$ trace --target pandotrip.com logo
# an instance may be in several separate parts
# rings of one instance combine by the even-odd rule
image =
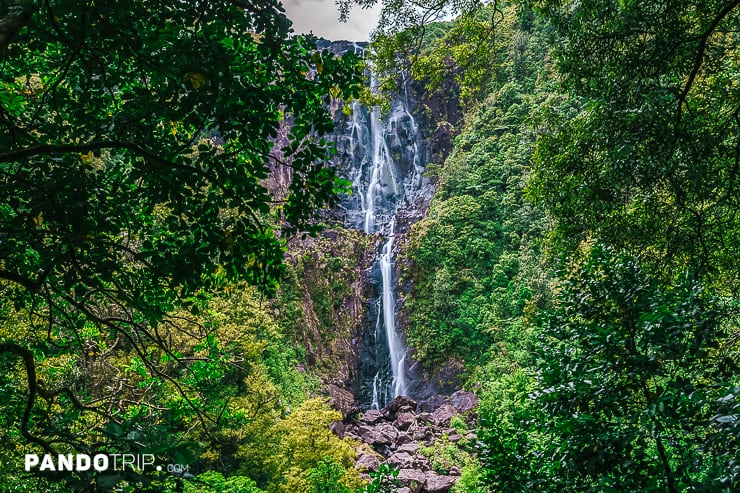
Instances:
[[[182,474],[188,472],[189,466],[181,464],[157,464],[154,454],[101,454],[92,455],[84,454],[60,454],[56,455],[48,454],[25,454],[24,468],[26,472],[35,471],[60,471],[81,472],[94,470],[99,472],[114,471],[130,471],[143,473],[148,470],[165,471],[176,474]]]

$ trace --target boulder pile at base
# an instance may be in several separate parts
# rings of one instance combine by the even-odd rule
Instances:
[[[365,473],[377,471],[383,462],[399,470],[398,479],[401,483],[397,493],[447,493],[461,476],[460,465],[454,465],[447,470],[435,470],[431,459],[421,451],[425,448],[432,447],[439,439],[451,444],[475,443],[476,437],[470,429],[475,422],[478,399],[472,392],[459,391],[447,398],[440,397],[427,400],[419,404],[411,398],[404,396],[397,397],[381,410],[372,410],[346,417],[343,422],[334,423],[332,430],[341,437],[347,437],[360,442],[355,467]],[[459,416],[457,428],[450,425],[455,416]],[[460,422],[465,422],[465,431],[461,430]]]

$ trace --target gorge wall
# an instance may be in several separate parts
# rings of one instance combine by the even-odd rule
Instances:
[[[381,408],[397,395],[406,394],[422,400],[439,393],[448,394],[455,391],[454,371],[444,370],[445,375],[428,375],[415,363],[403,340],[406,317],[402,309],[404,296],[410,288],[404,272],[408,266],[398,255],[407,243],[406,235],[411,225],[424,217],[434,190],[434,183],[423,176],[427,162],[442,163],[449,152],[460,110],[453,101],[429,97],[414,80],[399,78],[398,88],[387,112],[353,103],[350,111],[335,107],[336,130],[332,137],[338,150],[333,163],[340,175],[352,181],[352,193],[342,198],[340,207],[323,215],[328,226],[317,238],[291,239],[287,259],[290,281],[285,283],[280,306],[289,298],[295,311],[282,309],[286,322],[294,326],[295,337],[306,350],[306,363],[315,370],[341,410]],[[340,54],[350,49],[360,54],[366,47],[365,43],[321,42],[319,47]],[[284,188],[291,178],[283,166],[273,172],[273,186]],[[368,83],[373,84],[374,77],[368,73]]]

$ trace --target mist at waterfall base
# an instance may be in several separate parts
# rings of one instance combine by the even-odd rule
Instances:
[[[366,108],[355,102],[352,107],[352,113],[337,144],[339,161],[352,183],[352,194],[344,197],[345,227],[361,230],[378,238],[377,252],[369,275],[375,292],[364,328],[360,352],[359,401],[363,407],[378,409],[397,396],[410,394],[407,347],[396,326],[397,301],[394,259],[399,212],[415,206],[422,194],[430,192],[427,181],[423,176],[425,164],[425,150],[417,124],[411,112],[408,91],[405,84],[387,114],[382,114],[379,108]]]

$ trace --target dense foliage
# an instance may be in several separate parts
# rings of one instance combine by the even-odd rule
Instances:
[[[236,281],[244,280],[271,295],[282,272],[286,236],[315,229],[314,212],[335,202],[338,183],[333,169],[325,165],[333,151],[322,137],[334,128],[329,104],[333,99],[356,94],[359,86],[356,58],[317,51],[313,38],[293,35],[279,2],[130,2],[14,1],[0,2],[0,292],[0,354],[2,401],[4,491],[53,488],[58,479],[63,490],[104,491],[117,484],[126,490],[182,488],[182,480],[153,472],[45,474],[35,488],[23,468],[23,453],[151,453],[170,463],[208,465],[235,472],[236,464],[261,463],[228,488],[265,488],[284,467],[297,467],[300,475],[314,464],[285,460],[271,468],[261,459],[280,458],[263,445],[279,431],[286,409],[299,407],[314,384],[296,370],[297,359],[281,326],[268,315],[257,293]],[[290,167],[292,179],[287,194],[272,198],[264,182],[274,166]],[[246,460],[236,458],[246,450],[260,451]]]
[[[0,1],[0,253],[0,491],[26,491],[353,492],[391,492],[394,472],[385,465],[368,485],[354,468],[355,444],[328,431],[341,416],[319,397],[322,384],[348,382],[355,330],[363,321],[366,292],[359,282],[376,238],[339,228],[320,238],[288,239],[298,231],[316,232],[315,210],[334,203],[341,183],[324,163],[333,153],[321,136],[334,128],[329,109],[336,99],[359,94],[356,59],[315,51],[312,38],[294,36],[278,2],[82,2]],[[415,358],[430,372],[453,361],[467,369],[461,378],[480,396],[478,440],[420,447],[437,472],[462,469],[453,493],[508,492],[730,492],[740,490],[740,355],[739,338],[740,2],[736,0],[588,0],[385,2],[375,46],[375,67],[386,70],[398,64],[425,87],[423,103],[443,99],[463,120],[437,122],[455,136],[450,156],[426,169],[438,188],[426,216],[400,238],[400,283],[410,288],[402,303],[406,334]],[[160,463],[188,464],[188,475],[151,471],[25,472],[23,454],[43,452],[154,453]],[[269,196],[269,165],[291,168],[288,194]],[[344,13],[354,3],[367,8],[378,0],[339,1]],[[424,119],[441,112],[428,106]]]
[[[406,252],[413,288],[407,300],[409,341],[421,361],[432,367],[452,356],[468,363],[468,384],[481,395],[480,435],[487,446],[480,452],[484,479],[477,487],[506,491],[732,491],[737,490],[737,416],[737,185],[739,128],[737,2],[542,2],[535,5],[498,2],[483,8],[474,2],[446,3],[464,13],[409,59],[411,70],[431,90],[448,91],[451,73],[467,113],[452,153],[443,166],[430,169],[439,186],[427,217],[413,228]],[[378,34],[382,47],[398,41],[392,27]],[[387,20],[393,17],[392,1],[387,3]]]
[[[523,194],[535,135],[531,122],[532,114],[549,95],[547,81],[538,77],[538,72],[546,69],[537,65],[543,44],[540,33],[518,29],[516,9],[510,7],[503,15],[504,22],[499,25],[498,57],[491,61],[490,73],[496,76],[488,80],[486,88],[489,93],[467,116],[467,124],[455,142],[455,149],[442,168],[431,166],[428,171],[439,179],[439,188],[432,202],[428,217],[414,226],[407,256],[417,267],[412,270],[414,290],[408,302],[409,317],[408,337],[419,359],[426,363],[436,363],[447,354],[466,359],[501,350],[498,345],[518,340],[524,313],[546,305],[548,296],[548,276],[540,259],[540,240],[548,224],[542,212],[526,202]],[[421,60],[420,75],[430,69],[431,59],[459,51],[443,47],[454,42],[446,37],[440,39]],[[507,48],[514,42],[524,45],[524,49],[513,53]],[[453,40],[459,39],[454,27],[449,32]]]

